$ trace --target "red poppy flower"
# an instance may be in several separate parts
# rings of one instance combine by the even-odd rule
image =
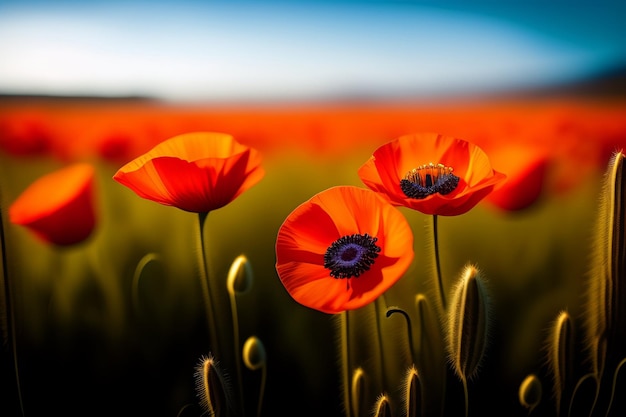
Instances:
[[[44,115],[36,112],[17,112],[0,119],[0,148],[10,154],[19,156],[40,155],[45,155],[51,150],[54,136],[50,127],[50,123],[46,120]]]
[[[260,165],[261,157],[257,151],[235,141],[230,135],[210,132],[196,132],[176,136],[159,144],[143,155],[128,163],[117,171],[113,178],[133,191],[140,197],[191,212],[206,213],[224,206],[255,184],[263,177],[264,171]]]
[[[500,145],[493,149],[490,154],[495,166],[501,166],[507,177],[507,181],[501,186],[488,195],[485,200],[503,211],[520,211],[530,207],[540,200],[546,187],[548,171],[551,163],[549,155],[545,151],[522,145]]]
[[[400,211],[369,190],[351,186],[337,186],[321,192],[296,208],[287,218],[279,229],[276,245],[276,267],[279,277],[289,294],[300,304],[327,313],[336,313],[361,307],[373,301],[401,278],[413,260],[413,235],[408,223]]]
[[[41,177],[30,185],[13,203],[9,208],[9,220],[14,224],[25,226],[34,232],[38,237],[47,242],[62,246],[80,243],[90,236],[96,224],[96,218],[93,201],[94,167],[85,163],[77,163]]]
[[[460,215],[470,210],[496,187],[506,179],[505,175],[492,169],[488,156],[477,146],[464,140],[432,133],[422,133],[403,136],[378,148],[366,163],[361,166],[358,173],[363,183],[373,190],[386,196],[392,204],[407,207],[430,215]]]

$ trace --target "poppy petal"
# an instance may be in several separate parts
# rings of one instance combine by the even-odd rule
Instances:
[[[379,147],[365,163],[359,168],[358,175],[367,187],[384,196],[394,205],[407,207],[427,214],[452,215],[460,215],[470,210],[506,179],[505,175],[493,169],[487,156],[478,146],[464,140],[434,133],[420,133],[400,137]],[[444,195],[435,191],[423,198],[415,198],[407,196],[399,185],[408,172],[429,164],[441,164],[452,169],[452,174],[459,178],[455,189]]]
[[[164,185],[159,173],[154,164],[154,160],[148,160],[140,169],[130,170],[120,170],[114,175],[113,179],[131,189],[139,196],[165,205],[172,205],[173,197],[165,185]]]
[[[11,223],[26,226],[42,240],[56,245],[63,246],[73,245],[82,242],[90,236],[96,225],[96,215],[93,201],[95,168],[91,165],[84,163],[76,163],[41,177],[30,185],[9,207],[9,216]]]
[[[323,191],[300,205],[285,219],[278,233],[276,244],[276,268],[281,281],[290,295],[302,305],[327,313],[334,313],[359,308],[373,301],[396,282],[408,268],[413,259],[413,236],[407,221],[397,209],[370,190],[349,186],[338,186]],[[325,267],[325,255],[332,244],[344,236],[365,235],[376,238],[375,243],[381,250],[369,268],[352,277],[338,278],[331,276],[331,270]]]
[[[497,162],[503,166],[508,178],[507,182],[502,186],[497,188],[485,200],[504,211],[519,211],[530,207],[540,199],[546,185],[546,178],[552,162],[547,152],[541,149],[533,149],[526,146],[509,146],[498,148],[492,155]]]
[[[212,132],[194,132],[171,138],[159,144],[143,155],[128,163],[118,170],[113,178],[133,191],[140,197],[191,212],[208,212],[225,206],[262,179],[265,173],[261,166],[261,157],[257,151],[235,141],[230,135]]]

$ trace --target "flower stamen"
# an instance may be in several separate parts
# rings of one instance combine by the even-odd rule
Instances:
[[[444,195],[451,193],[458,186],[459,180],[458,176],[452,174],[453,168],[439,163],[437,164],[429,163],[410,170],[400,182],[400,187],[406,196],[410,198],[421,199],[433,194],[438,193]]]
[[[374,263],[381,249],[376,243],[379,238],[373,237],[367,234],[356,234],[344,236],[333,242],[324,255],[324,267],[330,270],[330,276],[338,279],[358,277],[363,273],[369,270]]]

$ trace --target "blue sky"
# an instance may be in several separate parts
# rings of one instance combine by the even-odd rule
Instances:
[[[0,92],[48,94],[146,95],[175,100],[250,100],[340,97],[344,95],[425,95],[488,91],[496,89],[541,85],[570,79],[616,64],[626,62],[626,26],[620,21],[626,14],[626,1],[525,0],[425,1],[188,1],[12,1],[0,0]]]

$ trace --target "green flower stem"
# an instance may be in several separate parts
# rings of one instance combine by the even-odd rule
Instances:
[[[378,350],[379,358],[381,369],[381,382],[384,387],[386,383],[385,358],[383,348],[383,338],[381,322],[381,314],[386,308],[386,304],[384,294],[383,294],[374,301],[376,330],[378,345]]]
[[[0,262],[2,265],[0,272],[0,280],[2,280],[4,287],[4,302],[6,309],[6,314],[3,333],[6,329],[5,340],[10,347],[11,359],[13,363],[13,368],[19,407],[22,417],[24,414],[24,409],[21,388],[18,366],[16,333],[15,314],[12,301],[12,290],[8,274],[8,269],[6,263],[6,247],[3,221],[2,217],[2,213],[0,210]]]
[[[440,300],[441,311],[445,314],[447,308],[447,304],[443,284],[440,261],[438,238],[438,217],[435,213],[432,217],[432,225],[434,258],[436,278]],[[445,405],[447,380],[448,378],[446,369],[445,368],[442,377],[443,394],[441,398],[441,415],[445,415]],[[466,407],[466,413],[467,411],[467,401],[465,401]],[[465,390],[466,386],[464,386]]]
[[[626,357],[619,362],[619,363],[614,372],[611,389],[611,393],[606,412],[605,417],[608,417],[611,411],[616,392],[618,376],[623,366],[626,365]]]
[[[259,397],[257,407],[257,417],[261,417],[262,408],[265,391],[267,376],[267,364],[263,364],[261,371],[262,371],[261,381],[259,391]]]
[[[349,311],[343,311],[337,315],[339,323],[339,335],[341,356],[343,395],[344,408],[346,412],[346,417],[352,417],[352,407],[350,387],[350,369],[349,346]]]
[[[240,381],[241,387],[239,391],[241,405],[243,410],[245,406],[244,402],[243,393],[243,379],[241,365],[240,342],[239,334],[238,315],[236,303],[236,295],[229,291],[229,295],[231,308],[231,315],[233,322],[233,330],[234,350],[236,366],[238,381]],[[242,413],[245,415],[245,412]]]
[[[214,304],[211,296],[210,283],[210,276],[208,272],[208,267],[204,229],[208,213],[198,213],[199,225],[198,241],[199,247],[199,257],[200,279],[207,318],[207,322],[209,329],[211,351],[215,357],[219,357],[218,340],[216,323],[215,318]]]
[[[442,278],[438,245],[438,217],[435,213],[432,217],[433,244],[434,246],[434,256],[436,272],[437,283],[440,296],[441,305],[443,310],[447,309],[446,308],[446,304],[445,291],[444,293]]]
[[[467,380],[464,375],[461,379],[462,384],[463,388],[464,397],[465,417],[468,417],[469,413],[469,402],[468,387]]]
[[[247,260],[244,256],[239,256],[234,261],[229,270],[226,287],[228,291],[231,310],[231,316],[233,324],[233,330],[234,352],[237,372],[237,376],[242,388],[239,391],[242,414],[245,414],[245,408],[243,392],[243,379],[241,365],[241,351],[239,331],[239,322],[237,304],[237,292],[236,288],[238,275],[245,273],[244,280],[250,277],[247,270],[246,272]],[[244,271],[240,272],[243,267]]]

